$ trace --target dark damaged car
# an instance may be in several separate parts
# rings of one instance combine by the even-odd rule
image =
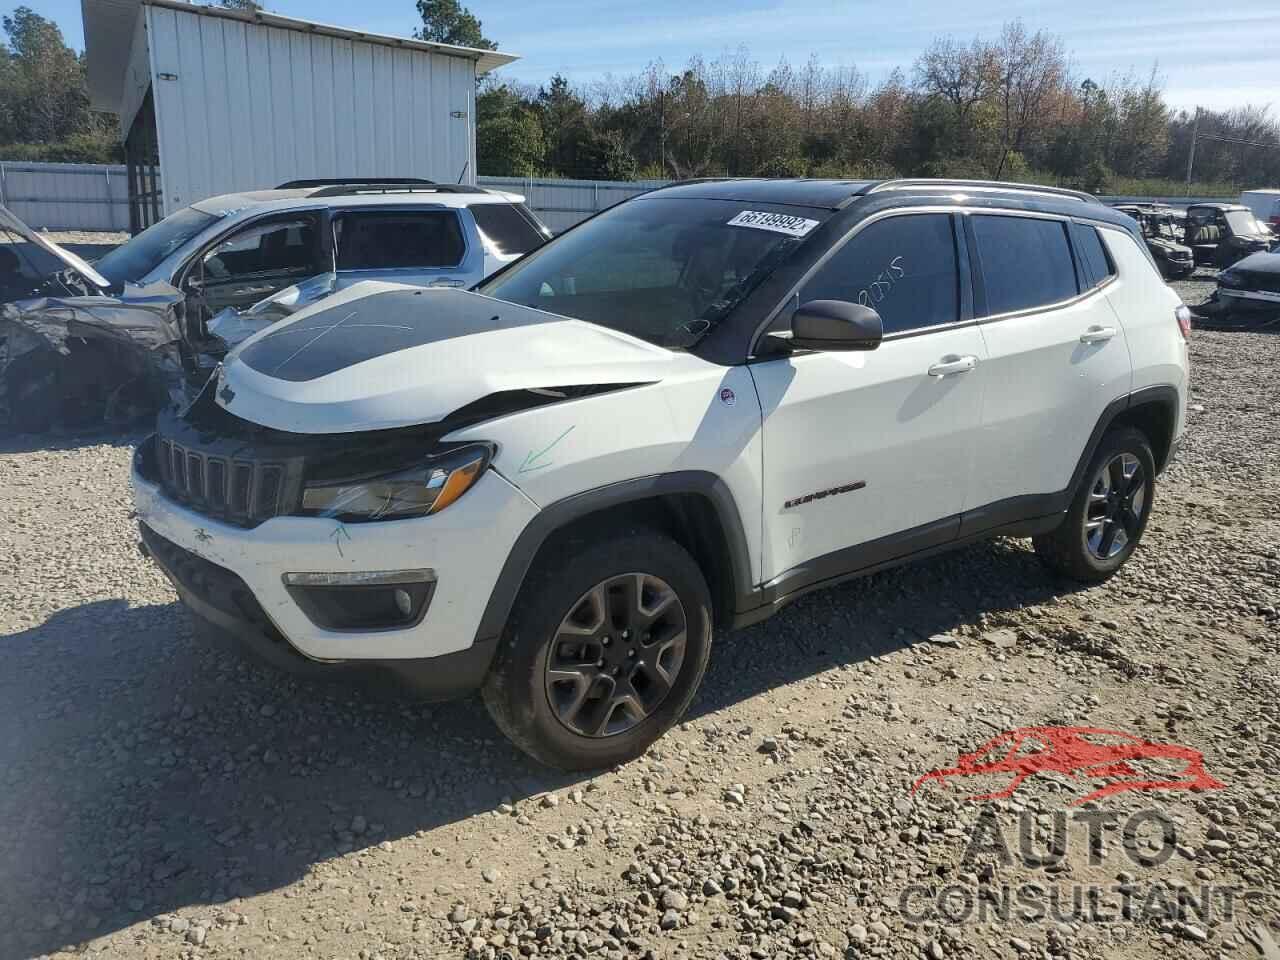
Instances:
[[[1280,326],[1280,252],[1253,253],[1218,274],[1218,288],[1207,302],[1193,309],[1201,319],[1198,325],[1206,328],[1233,329],[1260,329]]]
[[[38,432],[53,423],[89,420],[127,421],[182,391],[184,366],[180,346],[181,295],[170,285],[132,286],[127,299],[121,296],[126,284],[110,279],[123,265],[112,253],[94,266],[29,229],[5,208],[0,206],[0,425],[16,432]]]

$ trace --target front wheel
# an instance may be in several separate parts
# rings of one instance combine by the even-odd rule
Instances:
[[[1131,427],[1121,427],[1110,431],[1104,436],[1061,524],[1051,533],[1034,538],[1035,551],[1043,561],[1059,573],[1083,582],[1100,582],[1114,574],[1135,550],[1147,523],[1155,495],[1155,464],[1149,442],[1143,433]]]
[[[483,699],[496,724],[515,745],[544,764],[566,770],[585,770],[611,766],[636,758],[683,715],[699,685],[710,655],[712,619],[709,589],[697,564],[678,543],[656,530],[644,528],[567,538],[546,551],[525,582],[483,689]]]

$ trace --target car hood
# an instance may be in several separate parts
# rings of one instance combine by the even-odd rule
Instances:
[[[86,287],[85,292],[94,291],[106,291],[111,286],[110,282],[79,256],[65,249],[33,230],[5,206],[0,205],[0,227],[10,231],[29,243],[55,258]]]
[[[1146,241],[1149,247],[1154,247],[1159,248],[1171,253],[1181,253],[1189,255],[1193,252],[1189,247],[1163,237],[1147,237]]]
[[[337,433],[375,430],[441,421],[468,405],[508,392],[658,381],[672,368],[673,352],[603,327],[465,291],[366,281],[344,290],[251,337],[226,356],[214,386],[216,403],[239,417],[262,426],[296,433]]]
[[[1239,260],[1228,269],[1235,271],[1270,274],[1280,274],[1280,253],[1257,252],[1249,255]]]

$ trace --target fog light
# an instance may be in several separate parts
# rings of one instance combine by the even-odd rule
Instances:
[[[435,587],[435,573],[429,569],[327,573],[287,573],[283,578],[287,591],[313,623],[324,629],[339,631],[401,629],[421,621],[426,612]]]
[[[322,572],[309,573],[287,573],[283,575],[284,583],[289,586],[362,586],[428,582],[436,580],[432,569],[402,569],[385,571]]]

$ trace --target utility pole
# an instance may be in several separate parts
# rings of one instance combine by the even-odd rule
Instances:
[[[660,161],[664,178],[666,175],[666,139],[665,116],[665,90],[659,90],[660,122]]]
[[[1197,106],[1188,159],[1186,178],[1186,196],[1190,196],[1194,163],[1198,141],[1202,139],[1221,143],[1260,147],[1275,149],[1276,144],[1235,138],[1224,137],[1211,134],[1199,135],[1201,109]]]
[[[1200,109],[1197,105],[1194,121],[1187,166],[1185,195],[1189,197],[1191,189],[1192,176],[1197,144],[1199,139]]]

